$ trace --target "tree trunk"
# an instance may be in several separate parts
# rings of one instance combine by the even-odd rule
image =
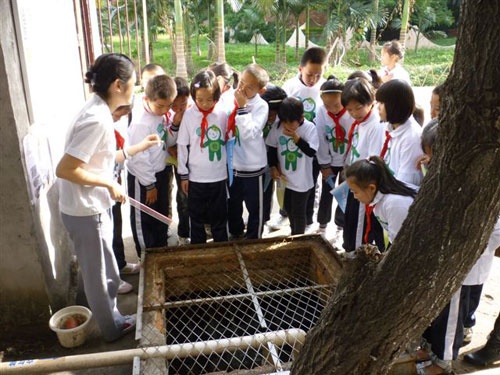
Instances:
[[[308,49],[309,47],[310,33],[310,6],[309,1],[307,1],[306,6],[306,28],[305,37],[306,35],[305,44],[305,49]]]
[[[299,19],[297,16],[296,21],[296,31],[295,46],[295,50],[294,57],[297,59],[299,55],[299,34],[300,26]]]
[[[464,0],[461,6],[461,22],[451,74],[444,84],[439,133],[431,166],[406,220],[391,248],[380,263],[376,263],[360,258],[347,265],[336,291],[316,326],[308,333],[304,346],[293,364],[291,374],[383,374],[387,372],[393,359],[401,352],[407,342],[418,337],[447,303],[485,247],[500,212],[500,132],[498,111],[500,79],[498,68],[500,48],[497,38],[500,33],[500,7],[499,2]]]
[[[370,47],[369,54],[368,58],[370,63],[375,63],[377,58],[377,52],[376,48],[377,38],[377,23],[373,24],[375,25],[372,25],[370,36]],[[379,4],[379,0],[373,0],[373,14],[376,15],[378,14]]]
[[[186,66],[188,74],[191,75],[194,69],[194,64],[192,56],[191,32],[191,26],[188,13],[187,6],[183,7],[183,22],[185,29],[185,52]]]
[[[221,63],[226,61],[225,54],[224,28],[224,11],[223,0],[216,0],[215,3],[216,7],[215,14],[215,36],[216,54],[216,58],[217,62]]]
[[[275,57],[275,64],[279,64],[281,60],[281,54],[280,48],[281,42],[280,29],[281,29],[280,14],[276,15],[276,27],[275,29],[276,33],[276,37],[275,44],[276,42]]]
[[[406,41],[406,37],[408,28],[410,12],[410,4],[412,0],[403,0],[403,6],[401,19],[400,42],[403,48],[405,47]],[[404,60],[404,55],[403,58]]]
[[[188,78],[186,62],[185,56],[184,39],[184,32],[183,17],[181,0],[174,0],[175,20],[175,28],[176,36],[175,40],[176,44],[176,76],[181,77],[186,79]]]

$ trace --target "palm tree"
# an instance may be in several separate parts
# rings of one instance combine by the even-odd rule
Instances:
[[[216,62],[225,62],[225,51],[224,28],[224,0],[216,0],[215,3],[216,10],[215,11],[215,34],[216,58]],[[241,6],[239,0],[229,0],[229,3],[233,11],[236,12],[240,10]]]
[[[406,41],[406,37],[408,28],[410,14],[412,6],[413,6],[414,0],[402,0],[403,4],[402,8],[401,25],[400,35],[399,39],[401,44],[403,48],[404,49]],[[403,58],[404,60],[404,55]]]
[[[300,24],[300,20],[299,18],[303,11],[306,10],[306,4],[301,0],[288,0],[288,4],[290,11],[294,17],[295,19],[296,36],[295,45],[295,58],[299,58],[299,36]]]
[[[377,32],[377,23],[374,23],[371,25],[370,40],[369,59],[370,63],[374,63],[376,60],[377,54],[376,50]],[[379,2],[379,0],[373,0],[373,12],[374,14],[378,14]]]
[[[188,78],[184,44],[184,29],[183,14],[181,0],[174,0],[175,22],[175,34],[176,56],[176,76],[181,77],[186,79]]]

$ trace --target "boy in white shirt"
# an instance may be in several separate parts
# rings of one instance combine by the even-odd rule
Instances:
[[[292,235],[305,233],[306,223],[306,207],[308,197],[314,185],[312,178],[312,160],[318,148],[318,135],[314,124],[304,119],[303,105],[301,101],[293,97],[285,98],[279,108],[280,125],[276,128],[272,128],[265,142],[269,146],[268,159],[273,179],[284,179],[286,183],[284,202],[285,209],[289,216]]]
[[[323,75],[327,59],[326,51],[320,47],[310,47],[303,53],[299,67],[299,74],[295,77],[290,79],[284,83],[283,88],[288,96],[296,97],[302,101],[304,108],[304,118],[315,123],[316,112],[318,108],[322,103],[320,95],[320,87],[325,81]],[[314,203],[318,177],[320,168],[316,156],[313,159],[313,166],[312,177],[314,182],[307,206],[307,225],[309,229],[313,223]]]
[[[234,178],[229,188],[230,194],[228,216],[229,231],[234,238],[242,238],[245,226],[243,219],[243,200],[249,213],[247,226],[246,239],[261,238],[264,223],[263,216],[263,201],[264,175],[267,164],[266,146],[263,135],[263,129],[266,124],[268,115],[268,105],[259,95],[264,92],[269,79],[267,72],[260,66],[256,64],[251,64],[246,67],[241,76],[237,89],[234,94],[235,100],[235,107],[228,120],[228,137],[235,137],[232,166]]]
[[[165,114],[169,110],[176,95],[176,85],[172,78],[165,75],[159,75],[150,79],[146,87],[145,95],[141,105],[134,109],[131,123],[128,129],[129,141],[131,145],[137,143],[140,139],[144,138],[144,134],[156,133],[164,142],[163,147],[153,148],[131,159],[127,163],[128,174],[127,178],[129,195],[136,200],[149,206],[163,215],[168,216],[170,203],[169,194],[168,195],[172,170],[171,165],[166,165],[167,148],[175,143],[176,132],[168,133],[167,120]],[[154,218],[142,212],[138,209],[131,209],[130,215],[132,231],[137,253],[140,258],[142,249],[166,246],[168,239],[168,226]]]

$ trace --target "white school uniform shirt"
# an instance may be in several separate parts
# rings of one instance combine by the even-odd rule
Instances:
[[[348,155],[346,159],[348,166],[358,160],[367,158],[374,155],[379,156],[382,148],[385,137],[385,126],[380,121],[379,113],[374,109],[372,109],[369,117],[363,122],[357,125],[354,131],[352,139],[352,144]]]
[[[481,256],[476,262],[464,280],[463,285],[479,285],[484,284],[488,278],[492,267],[496,248],[500,247],[500,216],[494,227],[489,239],[487,246],[485,250]]]
[[[388,123],[386,124],[390,137],[387,151],[384,156],[384,160],[394,176],[394,177],[403,182],[419,186],[423,177],[421,170],[416,168],[416,161],[422,155],[421,138],[422,129],[414,119],[412,115],[406,122],[395,129]]]
[[[388,235],[390,242],[393,242],[402,225],[408,214],[409,207],[413,204],[414,198],[410,196],[405,196],[394,194],[384,194],[380,192],[377,192],[373,200],[370,204],[370,206],[375,206],[373,212],[377,219]]]
[[[411,82],[409,74],[401,65],[397,63],[394,68],[390,70],[386,67],[384,67],[382,71],[382,75],[387,75],[392,74],[392,78],[390,79],[399,79],[405,81],[411,86]]]
[[[310,87],[306,86],[300,79],[300,72],[298,75],[288,80],[283,84],[282,88],[286,92],[288,96],[292,96],[298,98],[303,102],[304,108],[304,116],[307,120],[311,121],[315,121],[316,112],[318,108],[322,103],[320,95],[320,89],[321,85],[325,82],[325,78],[321,78],[314,86]]]
[[[165,142],[161,145],[157,146],[153,146],[142,152],[138,153],[128,160],[126,164],[128,171],[138,179],[140,184],[144,186],[148,186],[156,182],[155,174],[164,170],[166,166],[167,148],[175,144],[174,140],[168,137],[167,121],[165,115],[155,115],[148,107],[145,100],[141,105],[133,110],[132,121],[128,129],[129,144],[134,145],[139,143],[147,136],[151,134],[157,134]]]
[[[202,145],[200,147],[201,135],[201,123],[203,115],[195,105],[185,111],[181,123],[177,140],[178,150],[178,172],[182,178],[188,177],[190,181],[202,183],[218,182],[227,179],[227,161],[225,143],[225,138],[227,126],[227,116],[222,108],[216,106],[212,112],[207,116],[208,125]]]
[[[318,161],[321,166],[327,166],[342,167],[344,164],[347,150],[348,134],[350,126],[354,120],[345,110],[339,120],[343,134],[342,136],[343,140],[337,144],[336,135],[336,125],[333,119],[329,116],[326,108],[322,104],[318,109],[315,120],[319,141],[319,147],[316,155]]]
[[[257,93],[253,98],[249,99],[245,108],[238,110],[236,117],[236,130],[234,151],[233,158],[233,169],[240,171],[255,171],[266,167],[267,163],[266,145],[263,135],[263,129],[266,124],[268,116],[268,105]]]
[[[283,134],[283,126],[272,128],[266,140],[266,144],[277,149],[281,172],[286,176],[286,188],[298,192],[305,192],[312,188],[314,184],[312,177],[312,164],[313,158],[306,155],[301,151],[295,143],[292,137],[287,136]],[[319,145],[317,131],[314,124],[304,119],[304,122],[298,127],[297,132],[300,138],[307,142],[312,149],[317,150]]]
[[[72,156],[84,162],[83,168],[87,171],[95,174],[107,180],[112,182],[116,153],[116,142],[112,115],[106,102],[97,95],[93,95],[87,102],[75,118],[67,134],[64,153]],[[60,210],[65,214],[73,216],[89,216],[104,212],[112,207],[114,203],[107,188],[77,184],[64,179],[58,179],[60,186],[59,192],[60,196],[59,200]]]
[[[230,115],[233,110],[235,106],[234,100],[235,102],[234,94],[235,90],[231,87],[223,93],[221,95],[217,103],[216,102],[216,106],[220,107],[226,114],[228,116]]]

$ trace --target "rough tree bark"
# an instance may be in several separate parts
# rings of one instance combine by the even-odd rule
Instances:
[[[500,6],[499,2],[464,0],[461,7],[462,19],[452,68],[444,87],[440,125],[437,145],[430,170],[402,228],[391,249],[380,263],[371,263],[361,259],[354,260],[347,266],[337,289],[315,328],[308,333],[305,344],[292,366],[292,374],[383,374],[387,372],[391,362],[404,347],[405,343],[418,337],[449,300],[484,249],[500,210],[500,73],[499,69],[500,47],[498,40],[500,33]]]

